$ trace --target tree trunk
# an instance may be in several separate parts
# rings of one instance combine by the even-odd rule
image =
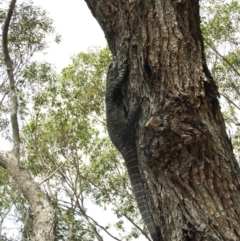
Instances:
[[[226,134],[224,121],[219,106],[217,88],[206,65],[203,47],[203,40],[200,28],[199,5],[199,0],[181,0],[177,1],[163,0],[85,0],[93,14],[103,29],[113,56],[122,64],[127,58],[129,65],[128,78],[123,89],[123,100],[127,107],[134,98],[142,99],[141,110],[138,122],[136,141],[139,163],[150,210],[159,233],[159,237],[164,241],[181,240],[240,240],[240,183],[239,166],[233,154],[231,142]]]
[[[54,239],[55,216],[55,212],[49,201],[46,196],[41,190],[39,186],[32,178],[29,172],[25,169],[20,166],[20,139],[18,117],[17,118],[18,108],[18,99],[15,82],[14,75],[14,68],[13,63],[10,56],[8,42],[8,35],[10,24],[13,14],[15,8],[16,0],[11,0],[4,22],[2,30],[2,46],[4,58],[4,62],[6,67],[9,83],[11,110],[12,137],[13,141],[13,149],[11,152],[1,151],[0,149],[0,167],[8,170],[12,177],[16,182],[21,192],[26,199],[29,203],[33,212],[34,216],[33,225],[33,241],[53,241]]]
[[[30,205],[34,215],[33,226],[32,241],[53,241],[54,239],[55,216],[55,212],[53,208],[49,202],[46,196],[42,191],[39,186],[31,177],[29,173],[25,168],[19,167],[17,158],[13,152],[8,152],[0,151],[0,166],[9,171],[14,180],[16,181],[21,192],[26,199]]]

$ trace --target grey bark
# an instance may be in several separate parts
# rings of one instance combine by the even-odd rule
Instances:
[[[54,241],[55,214],[54,210],[51,206],[49,202],[44,194],[39,187],[39,186],[31,177],[27,170],[18,166],[18,160],[13,152],[8,152],[0,151],[0,166],[8,170],[13,178],[17,183],[20,190],[23,195],[29,203],[33,212],[34,217],[33,224],[33,241]]]
[[[34,217],[33,224],[33,241],[53,241],[54,239],[55,213],[49,202],[37,183],[32,179],[28,171],[20,166],[20,147],[19,126],[17,114],[18,112],[18,100],[17,96],[14,76],[13,72],[14,68],[10,55],[8,47],[8,33],[10,26],[11,19],[15,8],[16,0],[11,0],[9,7],[4,23],[2,33],[2,45],[4,57],[5,64],[7,69],[7,73],[9,82],[10,95],[11,111],[11,117],[13,144],[13,150],[9,152],[0,151],[0,167],[7,169],[13,178],[17,183],[20,190],[29,203],[33,212]]]
[[[10,3],[8,12],[7,13],[2,30],[2,46],[3,50],[4,60],[6,66],[9,83],[10,96],[11,104],[11,120],[13,136],[13,141],[14,147],[13,149],[18,160],[20,159],[20,146],[19,127],[17,114],[18,108],[18,101],[16,92],[14,76],[13,71],[14,70],[13,63],[11,59],[9,54],[8,43],[8,34],[10,22],[12,17],[16,2],[16,0],[12,0]]]
[[[217,87],[208,70],[204,53],[202,34],[200,29],[199,0],[170,1],[166,0],[85,0],[104,32],[112,54],[121,62],[128,57],[129,63],[128,81],[123,85],[123,101],[127,106],[131,101],[132,96],[144,100],[141,106],[136,137],[137,154],[149,207],[156,226],[160,231],[160,236],[164,241],[181,240],[213,240],[217,241],[228,240],[240,241],[240,171],[239,166],[234,156],[231,143],[226,133],[225,126],[218,101],[218,92]]]

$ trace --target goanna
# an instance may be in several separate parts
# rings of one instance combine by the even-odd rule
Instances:
[[[144,222],[148,229],[150,233],[151,237],[153,241],[160,241],[160,239],[151,214],[149,208],[144,190],[144,188],[140,173],[135,142],[136,130],[136,126],[139,116],[140,108],[140,104],[135,101],[130,106],[128,112],[123,103],[123,94],[122,89],[123,85],[127,78],[128,74],[128,66],[125,62],[119,70],[117,60],[113,58],[113,61],[109,67],[107,78],[106,87],[106,95],[105,97],[106,105],[107,127],[110,138],[113,143],[122,155],[126,163],[126,165],[137,204]]]

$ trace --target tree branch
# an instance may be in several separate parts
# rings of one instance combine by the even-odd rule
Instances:
[[[218,55],[229,65],[238,76],[240,76],[240,74],[236,68],[222,55],[212,46],[211,45],[205,38],[204,41],[217,55]]]
[[[220,95],[221,95],[231,104],[235,106],[235,108],[238,108],[236,109],[240,110],[240,107],[233,102],[235,101],[233,101],[225,94],[221,92],[220,91]]]
[[[14,145],[13,148],[14,152],[19,162],[20,158],[20,146],[19,127],[18,120],[17,116],[18,102],[16,91],[15,84],[13,69],[13,63],[9,54],[8,41],[8,34],[10,22],[12,17],[16,2],[16,0],[11,0],[11,1],[7,15],[4,22],[2,33],[2,42],[4,58],[4,61],[7,68],[7,73],[9,81],[10,90],[11,108],[11,120],[13,136],[13,141]]]
[[[136,224],[134,220],[125,212],[122,213],[125,218],[136,228],[140,231],[140,232],[147,240],[151,241],[151,240],[148,236],[148,235],[140,226]]]
[[[23,168],[19,167],[18,160],[13,152],[8,152],[0,151],[0,166],[8,170],[13,178],[17,183],[23,195],[28,201],[30,205],[34,215],[33,230],[35,241],[54,241],[55,214],[54,210],[51,206],[47,198],[43,193],[36,182],[32,179],[28,171]]]

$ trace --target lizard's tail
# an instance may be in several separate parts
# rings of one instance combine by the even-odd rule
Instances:
[[[151,214],[149,208],[144,189],[144,186],[141,178],[138,161],[136,157],[137,157],[137,154],[135,148],[133,148],[125,154],[128,155],[123,159],[127,160],[126,163],[127,168],[131,183],[132,184],[133,192],[135,196],[137,203],[139,209],[144,223],[147,227],[153,241],[161,241],[161,240],[158,233]]]

